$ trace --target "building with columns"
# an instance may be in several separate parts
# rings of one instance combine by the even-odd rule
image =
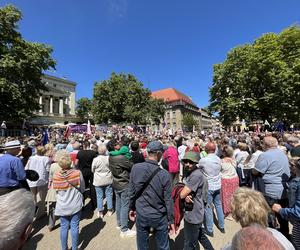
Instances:
[[[48,91],[42,93],[39,98],[39,103],[40,109],[36,111],[34,115],[29,122],[33,124],[39,125],[62,124],[69,122],[76,122],[77,120],[75,112],[75,108],[76,102],[75,98],[76,92],[76,83],[72,81],[68,80],[64,78],[60,78],[48,75],[43,75],[42,80],[48,88]]]

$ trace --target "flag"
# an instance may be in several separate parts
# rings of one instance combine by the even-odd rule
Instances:
[[[49,140],[49,138],[48,129],[44,131],[43,136],[43,141],[42,142],[43,146],[47,144],[48,144]]]
[[[265,119],[264,125],[270,126],[269,122],[266,120]]]
[[[68,126],[67,125],[66,131],[64,133],[64,139],[67,139],[71,134],[71,128]]]
[[[91,135],[92,134],[91,131],[91,125],[89,120],[88,119],[87,130],[87,135]]]

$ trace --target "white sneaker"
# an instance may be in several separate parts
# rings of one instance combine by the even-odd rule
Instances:
[[[116,226],[116,229],[120,230],[122,228],[120,226]]]
[[[114,212],[115,211],[108,211],[107,214],[108,216],[112,216]]]
[[[121,238],[130,238],[136,236],[136,231],[135,231],[128,229],[127,231],[123,232],[120,233]]]

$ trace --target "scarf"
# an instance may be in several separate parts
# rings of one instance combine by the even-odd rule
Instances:
[[[80,170],[70,169],[68,170],[62,170],[55,173],[52,184],[53,184],[53,189],[58,190],[67,190],[73,188],[73,186],[80,187]],[[70,184],[71,182],[72,184],[72,185]]]

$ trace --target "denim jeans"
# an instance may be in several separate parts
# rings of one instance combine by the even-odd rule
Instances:
[[[107,208],[108,210],[112,210],[113,208],[113,200],[112,202],[113,196],[113,192],[112,185],[109,185],[105,186],[95,186],[96,191],[97,203],[97,207],[98,211],[102,212],[103,210],[103,198],[105,192],[105,195],[107,203]]]
[[[121,231],[124,232],[128,230],[128,221],[129,205],[129,201],[128,188],[127,188],[120,191],[115,191],[116,197],[116,206],[117,224],[121,227]]]
[[[189,223],[186,221],[184,221],[184,250],[192,250],[197,249],[198,241],[199,241],[204,248],[204,249],[208,250],[212,250],[214,249],[211,243],[207,237],[204,233],[202,228],[202,224],[193,224]]]
[[[214,204],[217,213],[218,223],[220,229],[224,229],[224,216],[222,208],[220,193],[221,190],[220,189],[218,190],[213,190],[215,191],[209,190],[208,189],[207,207],[206,205],[205,212],[206,228],[209,232],[213,232],[213,206]]]
[[[168,224],[167,217],[168,216],[165,216],[155,219],[150,218],[146,216],[143,216],[139,214],[137,214],[136,222],[137,238],[137,244],[138,250],[148,250],[149,248],[149,238],[150,228],[153,228],[155,233],[156,245],[158,250],[169,250]]]
[[[71,227],[72,245],[72,250],[77,250],[79,231],[79,224],[81,213],[81,211],[69,216],[61,216],[60,219],[61,229],[60,231],[61,247],[62,250],[67,250],[68,248],[68,235],[69,227]]]

